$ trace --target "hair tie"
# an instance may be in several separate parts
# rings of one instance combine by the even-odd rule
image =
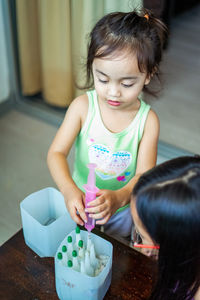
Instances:
[[[147,14],[145,14],[144,17],[145,18],[148,20],[149,20],[149,15]]]

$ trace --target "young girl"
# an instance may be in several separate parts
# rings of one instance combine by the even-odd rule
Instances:
[[[96,184],[99,189],[98,198],[91,203],[87,211],[96,220],[96,224],[105,224],[105,231],[109,234],[117,234],[125,237],[130,235],[132,224],[132,219],[129,206],[131,191],[141,174],[155,165],[157,153],[157,145],[159,133],[159,121],[155,112],[151,110],[149,105],[142,101],[139,96],[142,91],[146,91],[151,78],[158,75],[162,53],[163,37],[166,30],[165,25],[149,13],[139,15],[135,12],[125,13],[118,12],[106,15],[96,24],[91,33],[87,59],[87,88],[94,86],[95,90],[90,90],[85,94],[76,98],[69,107],[63,122],[49,150],[47,160],[50,171],[65,199],[66,205],[73,220],[82,226],[87,219],[84,206],[84,193],[83,184],[87,183],[88,170],[87,165],[90,161],[96,164]],[[73,176],[70,175],[68,164],[66,158],[76,138],[75,162]]]
[[[158,268],[157,281],[150,299],[153,300],[200,300],[200,156],[198,157],[182,157],[171,160],[154,168],[141,176],[134,188],[131,204],[131,209],[135,225],[136,232],[140,237],[142,242],[140,246],[149,251],[154,247],[159,247],[158,260]]]

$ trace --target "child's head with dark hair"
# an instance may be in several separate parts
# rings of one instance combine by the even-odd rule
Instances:
[[[146,75],[149,79],[154,76],[159,77],[159,66],[162,57],[163,45],[167,30],[165,25],[159,19],[155,18],[150,11],[141,12],[140,14],[134,11],[129,13],[119,12],[111,13],[105,16],[96,23],[90,35],[90,41],[88,49],[87,64],[87,88],[92,87],[93,85],[93,77],[92,66],[95,58],[105,59],[108,57],[119,57],[122,53],[126,55],[130,54],[136,57],[138,68],[141,73],[146,73]],[[145,91],[153,95],[155,94],[152,92],[144,85],[143,91]]]
[[[138,224],[138,219],[146,235],[156,244],[160,246],[158,261],[158,274],[157,283],[150,299],[162,300],[173,299],[192,300],[197,291],[200,286],[200,157],[191,157],[180,157],[164,163],[156,167],[142,175],[133,190],[133,194],[131,206],[134,219]]]

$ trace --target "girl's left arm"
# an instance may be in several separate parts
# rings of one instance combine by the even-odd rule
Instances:
[[[135,175],[122,189],[118,190],[119,192],[119,197],[124,200],[122,200],[122,206],[123,206],[129,203],[131,194],[134,186],[142,174],[143,173],[152,168],[156,165],[157,157],[157,151],[158,141],[160,129],[160,125],[158,117],[156,113],[152,110],[150,110],[146,121],[142,139],[141,140],[139,147],[137,161],[136,171]]]

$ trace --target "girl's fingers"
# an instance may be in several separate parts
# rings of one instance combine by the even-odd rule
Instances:
[[[89,207],[85,208],[85,212],[96,214],[101,212],[105,210],[106,208],[106,207],[105,203],[94,207]]]
[[[83,221],[87,222],[87,217],[85,211],[84,206],[80,204],[77,204],[77,210],[82,220],[85,220]]]
[[[108,215],[105,215],[107,216],[102,219],[95,222],[97,223],[95,224],[100,225],[105,225],[103,224],[107,223],[108,219],[109,221],[110,215],[109,213]]]
[[[105,190],[99,190],[96,194],[97,197],[99,197],[103,194]]]
[[[105,209],[104,211],[97,213],[89,214],[89,217],[96,219],[101,219],[105,217],[108,213]]]
[[[90,206],[92,207],[100,205],[105,201],[104,196],[100,197],[102,196],[99,197],[94,200],[90,202],[89,203]]]
[[[72,215],[72,219],[78,224],[81,226],[85,225],[84,224],[83,220],[78,216],[80,215],[77,215],[76,213]]]
[[[81,226],[85,225],[84,224],[83,219],[82,220],[81,215],[78,215],[77,212],[76,207],[73,207],[70,213],[71,216],[74,221]]]

